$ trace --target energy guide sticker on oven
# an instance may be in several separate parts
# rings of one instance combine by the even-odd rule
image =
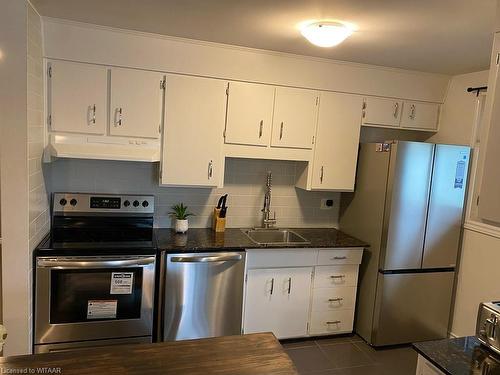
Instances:
[[[89,300],[87,307],[87,319],[111,319],[116,318],[117,306],[117,300]]]
[[[132,294],[133,280],[133,272],[112,272],[111,279],[110,294]]]

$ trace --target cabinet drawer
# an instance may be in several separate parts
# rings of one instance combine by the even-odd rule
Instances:
[[[326,288],[318,288],[313,290],[313,294],[312,311],[326,311],[348,309],[354,309],[355,305],[356,290],[356,286],[340,286],[342,287]]]
[[[309,330],[309,334],[313,335],[324,334],[347,333],[352,332],[353,328],[354,313],[354,309],[348,309],[350,310],[327,311],[313,311],[311,315],[311,320]]]
[[[331,249],[319,250],[317,265],[351,264],[360,264],[362,259],[363,249],[359,248],[360,249]]]
[[[358,266],[356,265],[339,265],[337,266],[319,266],[315,267],[314,288],[323,288],[339,286],[357,286]]]

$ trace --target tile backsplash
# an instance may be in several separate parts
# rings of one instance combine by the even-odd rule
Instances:
[[[272,171],[273,177],[271,210],[276,211],[277,225],[281,227],[337,227],[340,193],[322,192],[308,192],[295,187],[297,162],[227,158],[223,189],[160,187],[158,174],[159,168],[158,163],[149,163],[104,161],[73,159],[60,159],[45,165],[44,174],[49,192],[80,192],[153,194],[156,198],[156,208],[155,227],[171,227],[171,220],[168,214],[172,205],[183,201],[196,216],[190,217],[190,227],[210,227],[213,209],[222,194],[228,194],[227,227],[245,227],[261,225],[263,204],[267,171]],[[333,210],[320,210],[321,198],[334,200]]]

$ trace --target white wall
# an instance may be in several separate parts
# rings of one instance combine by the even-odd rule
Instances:
[[[44,18],[45,57],[123,66],[228,79],[258,82],[319,89],[429,101],[442,102],[447,88],[449,76],[417,72],[293,55],[213,43],[203,42],[90,25],[60,20]]]
[[[154,194],[157,200],[155,227],[170,227],[171,223],[168,213],[173,204],[184,202],[197,215],[189,219],[191,227],[210,227],[213,209],[222,194],[229,193],[227,227],[247,227],[261,224],[266,178],[267,171],[271,170],[273,174],[272,210],[276,212],[278,226],[288,227],[337,227],[339,193],[319,192],[306,192],[295,187],[297,162],[237,159],[226,159],[224,189],[159,187],[158,164],[144,163],[67,159],[60,159],[45,166],[45,174],[50,191],[57,191]],[[334,210],[319,210],[321,198],[334,199]]]
[[[444,103],[441,108],[440,127],[439,132],[428,140],[429,142],[442,143],[465,145],[471,145],[476,105],[475,93],[469,93],[466,91],[468,87],[476,87],[487,86],[489,70],[488,70],[453,76],[451,79]]]

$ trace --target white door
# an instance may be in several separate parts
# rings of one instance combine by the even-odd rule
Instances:
[[[50,117],[50,130],[60,132],[99,134],[105,134],[107,115],[107,69],[101,66],[86,64],[61,61],[51,61],[48,65],[48,109]]]
[[[431,103],[413,102],[405,101],[401,121],[401,127],[404,128],[426,130],[434,131],[438,129],[439,104]]]
[[[226,91],[227,82],[222,80],[173,75],[168,75],[166,83],[165,126],[164,124],[161,184],[168,185],[214,187],[222,184],[224,159],[222,153],[223,137],[226,103]]]
[[[132,69],[116,68],[111,68],[111,91],[110,95],[111,99],[110,110],[110,135],[128,137],[159,138],[161,133],[161,129],[163,102],[163,92],[162,83],[164,78],[163,74],[155,72]]]
[[[312,179],[312,189],[324,190],[353,191],[355,179],[360,132],[362,99],[358,96],[345,94],[321,92],[316,142],[314,152]]]
[[[230,82],[228,89],[228,101],[226,125],[225,138],[226,143],[247,145],[264,146],[268,146],[270,140],[275,88],[274,86],[239,82]]]
[[[363,119],[363,125],[387,126],[390,127],[399,127],[403,108],[403,100],[370,97],[364,98]]]
[[[271,332],[279,339],[306,336],[310,301],[312,267],[298,267],[296,268],[259,269],[249,270],[247,274],[244,320],[244,333]]]
[[[278,87],[276,89],[274,109],[272,131],[271,146],[276,147],[298,148],[305,149],[312,149],[313,143],[313,137],[315,133],[317,117],[317,112],[319,97],[318,92],[312,90]]]

